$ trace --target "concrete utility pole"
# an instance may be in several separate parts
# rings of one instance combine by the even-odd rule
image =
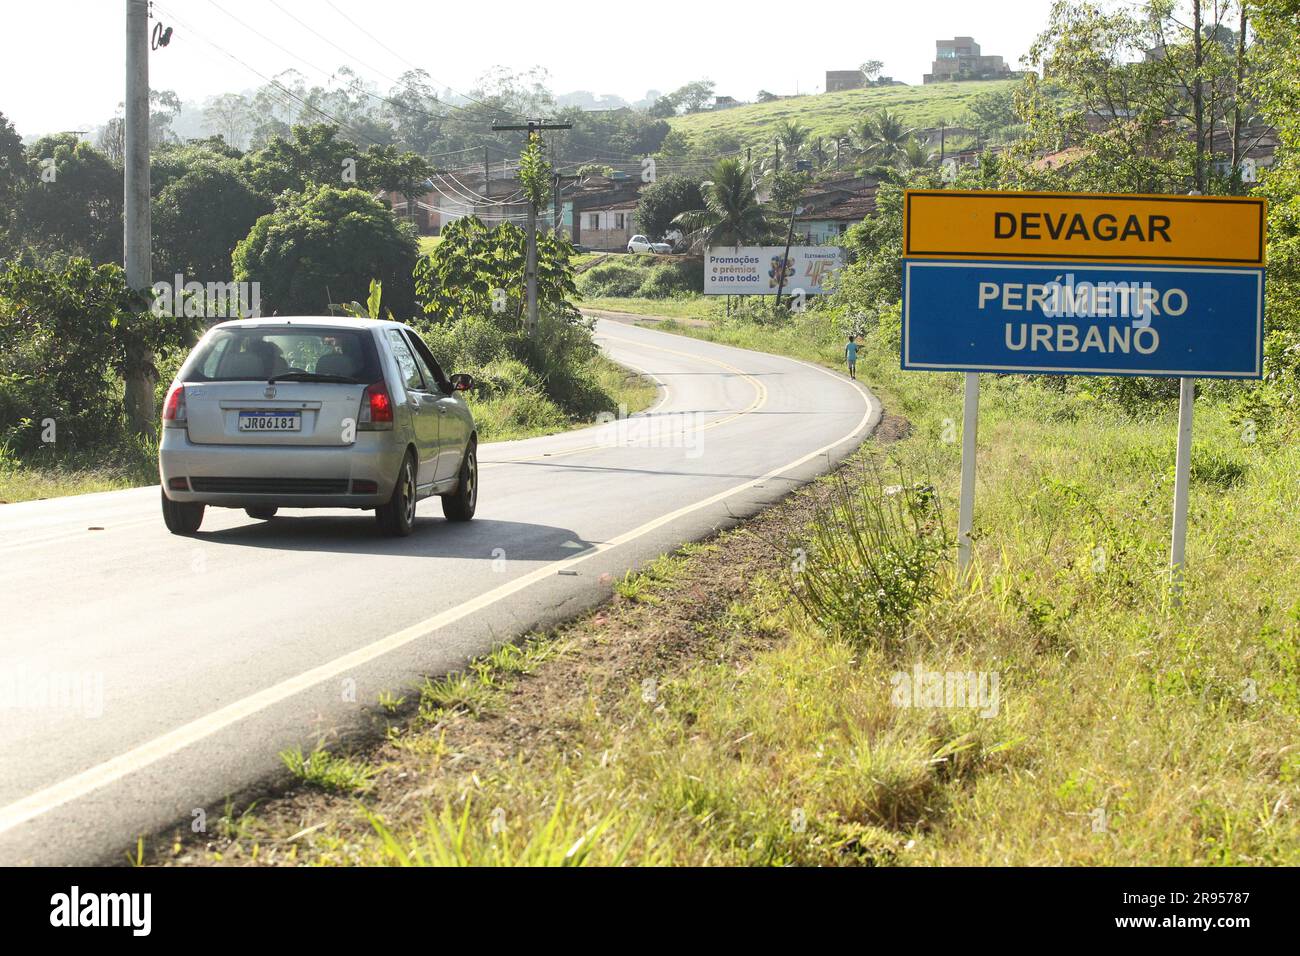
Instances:
[[[124,152],[124,266],[128,283],[134,289],[145,289],[151,285],[151,246],[149,146],[149,80],[148,69],[149,41],[147,0],[126,0],[126,84],[124,110],[125,141]]]
[[[150,47],[148,0],[125,0],[125,25],[124,176],[124,270],[127,283],[133,289],[145,291],[152,285],[151,252],[149,88],[148,61]],[[124,403],[133,428],[141,433],[151,433],[155,416],[152,376],[145,371],[152,366],[152,357],[147,352],[130,356],[124,376]]]
[[[527,246],[525,276],[527,307],[527,330],[530,337],[535,335],[538,327],[537,276],[537,205],[530,199],[528,203],[526,232]],[[542,130],[563,130],[572,128],[572,123],[550,123],[540,120],[529,120],[525,125],[499,125],[493,122],[492,131],[527,131],[529,143],[534,135],[540,136]]]

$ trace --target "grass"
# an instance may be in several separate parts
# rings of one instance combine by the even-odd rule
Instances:
[[[474,397],[470,402],[481,441],[507,441],[552,434],[589,424],[588,420],[567,415],[556,405],[544,396],[530,391],[518,391],[486,399]],[[657,387],[650,379],[616,364],[602,355],[594,358],[594,373],[596,381],[611,403],[609,411],[615,412],[624,405],[629,413],[643,410],[654,402],[658,393]]]
[[[886,109],[895,114],[908,126],[919,128],[936,127],[942,120],[954,125],[962,123],[970,101],[980,94],[1014,88],[1018,80],[997,80],[944,84],[875,88],[795,97],[723,110],[676,117],[669,120],[674,129],[685,134],[695,143],[714,133],[736,138],[741,148],[770,149],[778,125],[784,120],[796,121],[810,131],[810,142],[844,132],[866,113]]]
[[[156,482],[156,463],[152,443],[143,441],[125,443],[122,447],[97,455],[86,452],[62,453],[51,446],[25,458],[9,454],[0,446],[0,504],[124,489]]]
[[[304,753],[301,748],[281,753],[281,760],[292,775],[304,784],[325,790],[346,793],[353,793],[366,790],[379,770],[355,759],[330,753],[322,748],[318,747],[309,753]]]
[[[447,844],[455,819],[460,858],[473,862],[524,862],[532,840],[559,847],[555,833],[599,832],[587,849],[589,862],[708,864],[1267,864],[1300,863],[1300,756],[1293,730],[1300,713],[1300,576],[1295,575],[1300,513],[1294,481],[1300,450],[1241,446],[1220,408],[1198,409],[1198,430],[1239,464],[1230,483],[1205,474],[1195,483],[1186,604],[1172,607],[1163,568],[1169,521],[1169,455],[1174,423],[1167,409],[1140,423],[1033,386],[1011,388],[990,382],[983,400],[976,574],[970,587],[959,585],[946,562],[934,561],[928,594],[900,601],[905,630],[881,628],[869,614],[837,622],[791,601],[789,586],[759,589],[740,617],[783,632],[779,645],[730,664],[700,661],[659,685],[653,697],[633,686],[616,707],[573,706],[566,714],[563,745],[529,747],[526,761],[504,760],[485,781],[476,804],[435,806],[423,820],[377,829],[363,860],[394,861],[397,847]],[[936,482],[938,498],[951,511],[960,459],[957,444],[943,441],[944,422],[961,410],[956,376],[905,376],[879,363],[872,374],[890,385],[895,408],[914,416],[914,435],[890,449],[891,468]],[[944,674],[997,674],[999,692],[995,715],[961,707],[897,706],[897,680],[918,668]],[[866,575],[867,554],[849,560],[833,546],[844,517],[831,510],[809,542],[809,569]],[[655,567],[618,587],[629,600],[655,604],[673,577]],[[863,513],[861,495],[876,497],[887,486],[867,468],[835,506]],[[491,806],[513,829],[491,840]]]
[[[582,300],[581,307],[585,309],[627,313],[646,316],[654,316],[678,319],[710,319],[720,315],[724,305],[715,298],[700,295],[665,299],[652,299],[628,297],[596,297]]]
[[[442,241],[442,236],[419,236],[419,253],[422,255],[428,255],[432,253],[437,246]]]

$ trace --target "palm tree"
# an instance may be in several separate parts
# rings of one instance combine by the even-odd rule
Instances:
[[[740,159],[720,159],[714,166],[710,180],[701,184],[705,208],[679,213],[671,223],[681,228],[691,248],[728,245],[736,246],[761,243],[771,231],[749,170]]]
[[[914,130],[905,126],[901,119],[887,110],[882,110],[875,114],[863,117],[853,131],[854,144],[860,153],[878,162],[892,162],[905,147],[907,140],[913,136]]]
[[[777,140],[785,150],[787,157],[794,159],[806,141],[809,134],[809,129],[801,125],[796,121],[783,120],[776,126],[775,135]]]
[[[938,151],[931,149],[917,137],[910,135],[896,156],[896,164],[904,171],[919,169],[931,165],[938,160]]]

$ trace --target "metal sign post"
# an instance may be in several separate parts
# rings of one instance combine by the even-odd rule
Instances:
[[[975,485],[975,468],[978,421],[979,375],[974,372],[966,372],[964,376],[964,394],[961,481],[958,533],[958,575],[964,577],[970,564],[971,555]]]
[[[1172,600],[1175,606],[1181,604],[1183,567],[1185,560],[1185,550],[1193,418],[1194,378],[1184,377],[1180,379],[1180,393],[1175,478],[1173,517],[1170,564],[1171,570]]]

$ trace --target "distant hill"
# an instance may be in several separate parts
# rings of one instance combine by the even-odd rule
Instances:
[[[967,103],[978,94],[1013,88],[1019,80],[995,80],[910,86],[881,87],[822,94],[813,94],[671,118],[671,125],[697,142],[701,136],[717,130],[736,136],[741,146],[770,147],[778,123],[784,120],[796,120],[811,131],[810,138],[829,137],[850,127],[864,113],[886,108],[911,126],[921,128],[937,126],[941,120],[957,125],[963,121]]]

